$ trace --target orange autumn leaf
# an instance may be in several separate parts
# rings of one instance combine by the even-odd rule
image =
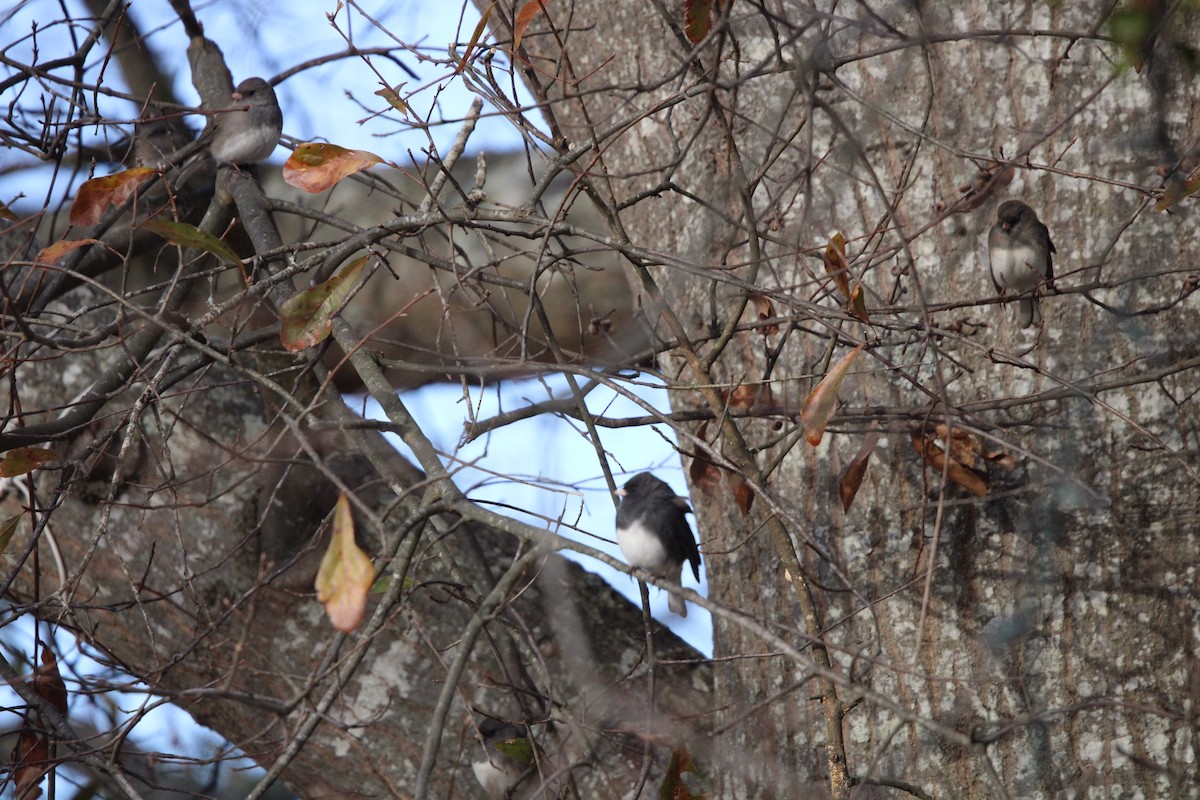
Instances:
[[[729,479],[732,484],[732,489],[735,501],[739,509],[743,515],[748,515],[750,511],[754,498],[754,493],[750,484],[741,475],[729,474]]]
[[[520,47],[525,32],[532,21],[538,14],[544,10],[544,4],[549,0],[529,0],[522,8],[515,18],[513,48],[515,50]]]
[[[685,0],[685,23],[684,28],[686,36],[693,44],[697,44],[703,40],[711,30],[713,11],[716,4],[715,0]]]
[[[60,240],[42,249],[35,258],[35,264],[50,266],[56,263],[67,254],[81,247],[99,243],[99,240],[92,238],[85,238],[72,240]]]
[[[81,186],[70,211],[70,224],[78,226],[87,226],[97,224],[109,206],[120,206],[134,194],[141,185],[156,175],[156,171],[150,168],[138,167],[110,175],[85,181]]]
[[[460,74],[466,67],[472,54],[484,32],[491,14],[496,6],[496,0],[493,1],[484,12],[474,30],[466,49],[455,70],[455,75]]]
[[[332,187],[347,176],[385,162],[381,157],[367,151],[346,149],[333,144],[310,142],[298,146],[284,164],[282,174],[285,183],[310,193],[319,193]]]
[[[315,583],[318,599],[323,605],[333,627],[342,632],[351,632],[357,627],[365,613],[367,596],[375,578],[375,571],[370,559],[358,546],[355,540],[353,520],[347,496],[343,493],[339,497],[335,510],[331,538],[321,563]]]
[[[332,317],[340,311],[361,282],[362,270],[370,256],[364,256],[323,282],[294,296],[283,303],[280,309],[281,321],[280,337],[285,349],[294,352],[318,344],[328,336],[332,327]]]
[[[807,397],[801,411],[801,420],[808,442],[815,447],[822,440],[824,431],[836,408],[838,400],[838,393],[849,368],[862,350],[864,345],[860,345],[847,354],[836,364]]]
[[[721,472],[705,450],[698,447],[694,450],[692,462],[689,468],[690,484],[698,488],[706,496],[712,496],[716,491],[720,483]],[[702,423],[696,434],[696,438],[700,440],[706,440],[708,421]]]

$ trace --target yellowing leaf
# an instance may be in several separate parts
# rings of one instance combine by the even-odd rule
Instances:
[[[0,554],[5,550],[15,533],[23,516],[23,513],[14,516],[0,523]]]
[[[48,265],[53,265],[70,252],[84,246],[99,243],[99,240],[92,238],[85,238],[73,240],[60,240],[42,249],[35,258],[35,264]]]
[[[808,442],[815,447],[822,440],[824,431],[836,408],[840,386],[850,366],[864,347],[860,345],[843,357],[828,373],[806,399],[801,411],[801,420]]]
[[[528,27],[537,14],[544,10],[544,5],[546,0],[529,0],[522,8],[515,18],[513,48],[515,50],[520,47],[525,32]]]
[[[18,221],[19,219],[17,215],[4,203],[0,202],[0,219],[12,221]]]
[[[24,447],[7,451],[0,461],[0,477],[13,477],[25,474],[49,462],[58,460],[54,453],[46,449],[33,447]]]
[[[363,267],[370,257],[364,256],[345,268],[325,282],[302,292],[285,301],[280,310],[282,320],[281,331],[281,341],[286,349],[293,352],[318,344],[329,335],[332,325],[331,321],[334,314],[338,313],[359,285]]]
[[[493,0],[483,14],[472,35],[469,41],[466,49],[456,69],[454,74],[460,74],[466,67],[473,52],[485,30],[488,20],[496,5],[496,0]]]
[[[760,323],[776,317],[776,311],[770,298],[760,292],[753,292],[748,296],[754,305],[757,314],[757,318]],[[776,323],[762,324],[756,331],[764,336],[772,336],[779,332],[780,326]]]
[[[347,176],[385,162],[381,157],[367,151],[346,149],[333,144],[312,142],[299,145],[285,163],[282,174],[286,183],[309,193],[318,193],[330,188]]]
[[[334,629],[347,633],[353,631],[361,621],[365,612],[367,596],[375,578],[374,568],[369,558],[355,543],[353,520],[348,499],[344,493],[339,496],[335,510],[330,542],[322,560],[315,582],[318,599],[323,605]]]
[[[231,264],[242,265],[242,261],[226,243],[209,233],[189,224],[175,221],[154,219],[146,221],[142,227],[177,245],[207,252]]]
[[[94,225],[98,223],[109,206],[120,206],[144,183],[156,175],[156,171],[150,168],[138,167],[111,175],[89,180],[82,184],[70,211],[70,224],[80,226]]]
[[[398,93],[399,85],[395,89],[388,87],[378,90],[374,94],[381,97],[394,108],[407,116],[411,113],[408,106]]]

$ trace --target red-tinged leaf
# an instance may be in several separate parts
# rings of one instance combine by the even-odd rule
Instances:
[[[865,299],[865,294],[861,285],[856,282],[852,291],[849,303],[849,311],[856,317],[865,323],[869,323],[870,320],[866,310]]]
[[[207,252],[228,263],[235,265],[243,265],[242,261],[238,256],[225,242],[209,233],[187,223],[156,219],[143,222],[142,227],[174,244]]]
[[[750,293],[750,299],[754,304],[757,314],[757,319],[761,323],[769,319],[774,319],[776,315],[775,309],[771,300],[766,296],[758,292]],[[758,333],[764,336],[771,336],[779,332],[780,326],[776,323],[760,325],[757,329]]]
[[[839,390],[849,368],[864,347],[860,345],[843,357],[828,373],[806,399],[801,411],[801,420],[808,442],[815,447],[822,440],[824,431],[837,406]]]
[[[60,240],[42,249],[35,258],[35,264],[46,265],[54,265],[67,254],[81,247],[99,243],[99,240],[92,238],[85,238],[72,240]]]
[[[774,405],[774,400],[770,383],[744,383],[737,386],[731,392],[723,392],[723,396],[730,409],[738,409],[743,410],[762,405]]]
[[[32,687],[36,693],[44,699],[62,715],[67,715],[67,691],[64,682],[58,669],[56,658],[49,648],[42,646],[42,666],[38,668],[32,683]]]
[[[402,84],[394,89],[389,87],[377,90],[374,94],[383,98],[391,106],[405,115],[409,117],[410,113],[409,105],[399,96],[398,91]]]
[[[697,772],[697,765],[684,747],[680,746],[673,749],[664,777],[658,793],[659,800],[701,800],[701,796],[692,793],[689,788],[683,780],[683,774],[687,772]]]
[[[710,497],[716,492],[719,486],[721,477],[721,471],[713,462],[705,450],[698,448],[694,451],[692,463],[689,468],[690,483],[700,489],[701,493]],[[696,434],[696,438],[703,441],[706,437],[708,422],[702,423]]]
[[[466,49],[455,71],[455,75],[460,74],[466,67],[473,52],[484,32],[491,14],[496,6],[496,0],[493,0],[483,14],[472,35],[469,41]]]
[[[0,477],[13,477],[25,474],[44,465],[49,462],[57,460],[57,456],[52,452],[43,448],[29,447],[24,447],[7,451],[0,461]]]
[[[360,284],[364,266],[370,257],[364,256],[343,269],[325,282],[302,292],[287,300],[280,309],[281,319],[281,342],[287,350],[295,352],[320,343],[329,335],[332,325],[332,317],[339,312]]]
[[[155,176],[156,171],[142,166],[104,177],[91,179],[82,184],[70,211],[70,224],[78,226],[87,226],[97,224],[109,206],[120,206],[134,194],[141,185]]]
[[[15,800],[34,800],[42,794],[39,784],[50,769],[50,743],[48,737],[27,728],[20,732],[13,754],[13,764],[15,768],[11,772]]]
[[[526,30],[534,18],[544,10],[544,4],[549,0],[529,0],[521,9],[516,16],[514,24],[514,32],[513,49],[515,50],[519,48]]]
[[[846,252],[846,240],[840,232],[834,235],[828,242],[823,261],[825,270],[834,280],[843,300],[847,302],[850,298],[849,275],[849,267]]]
[[[1016,169],[1010,164],[993,164],[989,168],[979,170],[970,183],[958,187],[961,194],[955,205],[955,212],[962,213],[977,209],[984,204],[999,191],[1009,185],[1015,177]]]
[[[743,514],[748,516],[754,499],[754,493],[752,487],[744,478],[739,475],[730,474],[729,477],[731,483],[735,501]]]
[[[698,44],[707,36],[711,29],[714,6],[714,0],[685,0],[685,33],[690,41],[694,44]]]
[[[375,579],[375,571],[369,557],[356,545],[353,520],[348,499],[343,493],[337,502],[329,545],[322,560],[315,583],[318,599],[324,606],[331,623],[336,630],[349,633],[355,629],[364,615],[368,593]]]
[[[974,495],[982,497],[987,495],[989,490],[986,475],[954,457],[956,445],[951,445],[951,457],[947,460],[945,451],[940,442],[944,442],[944,436],[933,432],[915,433],[911,437],[914,448],[930,467],[939,474],[945,473],[950,480]],[[944,426],[939,426],[942,430],[944,435]]]
[[[844,511],[848,511],[860,487],[871,457],[880,437],[878,430],[871,430],[864,439],[859,450],[845,471],[839,483],[839,493],[843,506]]]
[[[309,193],[319,193],[332,187],[347,176],[385,162],[381,157],[367,151],[346,149],[333,144],[310,142],[298,146],[284,164],[282,175],[286,183]]]
[[[18,514],[0,523],[0,553],[4,552],[15,533],[24,514]]]

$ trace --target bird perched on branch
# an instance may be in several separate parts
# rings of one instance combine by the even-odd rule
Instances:
[[[1009,291],[1027,295],[1019,299],[1019,314],[1021,327],[1027,327],[1042,320],[1036,291],[1044,282],[1052,289],[1053,274],[1052,255],[1056,250],[1047,229],[1030,206],[1019,200],[1008,200],[999,207],[996,222],[989,233],[988,244],[991,275],[996,289],[1002,294]]]
[[[231,103],[229,109],[212,114],[210,151],[218,162],[238,165],[256,163],[268,157],[274,150],[280,139],[283,122],[282,113],[272,86],[263,78],[251,77],[242,81],[230,95]]]
[[[624,557],[631,566],[643,568],[677,585],[681,584],[682,565],[688,561],[698,582],[701,560],[696,542],[685,514],[692,512],[687,500],[676,495],[666,483],[649,473],[640,473],[629,480],[617,494],[622,497],[616,516],[617,541]],[[670,611],[686,618],[687,608],[683,598],[671,593],[668,600]]]

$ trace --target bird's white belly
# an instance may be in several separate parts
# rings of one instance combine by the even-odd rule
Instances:
[[[1020,247],[1015,249],[996,252],[991,263],[992,275],[996,283],[1004,289],[1019,293],[1029,291],[1038,285],[1044,278],[1044,264],[1038,263],[1038,255],[1032,248]]]
[[[633,524],[627,529],[618,531],[618,543],[626,560],[630,565],[654,571],[662,570],[667,559],[667,553],[660,540],[639,522]]]

